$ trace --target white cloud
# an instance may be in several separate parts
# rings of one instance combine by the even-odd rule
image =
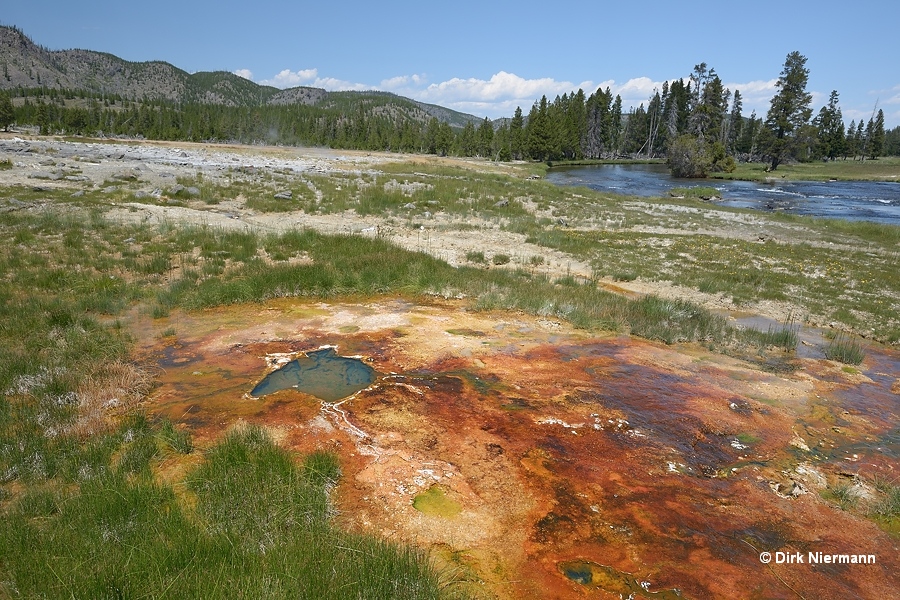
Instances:
[[[758,116],[764,117],[768,111],[773,96],[777,93],[778,89],[776,86],[777,79],[771,79],[769,80],[756,80],[747,82],[729,83],[724,84],[727,89],[732,90],[732,96],[735,90],[740,91],[742,102],[742,115],[749,116],[754,110]]]
[[[900,104],[900,84],[890,89],[887,93],[892,94],[888,99],[883,102],[886,104]]]
[[[312,83],[308,84],[312,87],[318,87],[330,91],[363,91],[376,89],[378,87],[361,83],[355,83],[335,78],[316,78]]]
[[[423,75],[413,74],[415,75],[408,76],[404,75],[382,80],[378,88],[385,91],[390,91],[408,89],[412,86],[413,87],[421,86],[427,83],[427,78]]]
[[[294,71],[284,69],[271,78],[257,81],[257,83],[282,89],[301,86],[322,88],[331,91],[351,90],[360,91],[374,89],[374,86],[360,83],[356,83],[329,77],[320,77],[317,68]],[[252,79],[252,73],[248,70],[243,70],[234,73],[243,76],[246,72]]]
[[[272,78],[259,81],[258,83],[279,88],[283,88],[296,87],[302,85],[309,85],[309,82],[316,80],[318,73],[317,69],[313,69],[299,70],[295,72],[288,69],[282,70]]]
[[[253,81],[253,72],[248,69],[239,69],[234,71],[233,70],[233,74],[246,79]]]
[[[512,73],[500,71],[487,80],[476,78],[454,78],[438,83],[433,83],[424,88],[409,90],[411,97],[418,100],[464,111],[478,110],[478,114],[486,114],[493,117],[510,116],[517,106],[521,106],[525,113],[536,100],[545,95],[552,100],[555,96],[576,91],[579,87],[590,94],[595,85],[589,81],[576,84],[566,81],[558,81],[551,78],[526,79]]]
[[[858,123],[862,120],[863,122],[867,122],[869,118],[871,118],[872,114],[871,110],[848,108],[842,107],[841,111],[845,126],[849,127],[851,121],[854,121]]]

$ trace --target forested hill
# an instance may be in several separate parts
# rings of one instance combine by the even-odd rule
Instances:
[[[455,127],[463,127],[467,122],[478,123],[482,119],[438,106],[422,103],[382,92],[328,92],[320,88],[298,87],[282,90],[269,86],[263,86],[225,71],[188,73],[168,63],[159,61],[130,62],[110,54],[88,50],[49,50],[36,44],[18,28],[0,25],[0,90],[8,90],[14,96],[18,90],[49,90],[84,91],[100,97],[112,96],[132,101],[162,101],[177,104],[204,104],[238,107],[301,105],[354,110],[357,103],[382,106],[393,105],[387,112],[393,112],[398,118],[414,120],[424,125],[432,116]]]
[[[838,90],[832,90],[827,104],[816,113],[807,86],[806,56],[794,51],[787,56],[769,112],[744,116],[740,89],[728,90],[717,73],[704,62],[695,66],[689,77],[665,81],[643,104],[627,109],[609,87],[592,92],[583,90],[535,101],[526,115],[519,106],[511,118],[492,121],[384,92],[329,92],[319,88],[297,87],[283,90],[260,85],[227,72],[188,73],[166,62],[129,62],[109,54],[86,50],[51,51],[36,44],[17,28],[0,26],[0,127],[37,126],[41,133],[179,140],[326,146],[339,148],[548,161],[629,158],[665,158],[675,176],[700,178],[717,171],[733,171],[739,161],[768,161],[772,170],[785,161],[869,159],[900,154],[900,127],[886,131],[882,109],[870,119],[843,123]]]

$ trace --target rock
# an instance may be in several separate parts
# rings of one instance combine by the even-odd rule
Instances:
[[[402,208],[407,209],[415,209],[416,207],[416,205],[415,204],[410,202],[402,206]]]
[[[140,191],[135,192],[133,195],[135,199],[143,199],[151,197],[151,196],[152,195],[145,191],[140,190]]]
[[[79,198],[84,196],[84,191],[80,190],[75,192],[69,197],[75,198]]]
[[[89,178],[85,176],[68,175],[70,176],[65,176],[65,179],[69,181],[80,182],[85,181],[89,181]]]
[[[285,199],[289,200],[292,199],[292,191],[288,190],[287,190],[276,193],[274,196],[275,199]]]
[[[13,211],[24,208],[30,206],[30,204],[20,201],[15,198],[8,198],[6,201],[6,205],[0,205],[0,213],[4,213]]]
[[[186,188],[180,184],[176,184],[172,186],[171,186],[167,191],[169,195],[173,196],[176,195],[181,192]]]
[[[58,173],[45,171],[37,171],[28,176],[30,178],[34,179],[57,180],[62,179],[62,175]]]
[[[191,186],[184,189],[185,193],[192,197],[196,197],[200,196],[201,192],[199,188],[192,186]]]
[[[494,206],[499,208],[508,206],[509,204],[509,200],[507,199],[503,199],[494,204]]]
[[[102,189],[101,191],[105,193],[111,193],[116,191],[119,189],[118,186],[109,186],[107,187]]]

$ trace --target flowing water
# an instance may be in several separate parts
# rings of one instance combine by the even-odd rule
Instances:
[[[716,188],[723,199],[717,203],[727,206],[823,217],[873,221],[900,225],[900,182],[844,181],[801,181],[773,180],[769,182],[758,182],[703,179],[676,179],[670,175],[667,167],[662,164],[613,164],[584,167],[555,168],[546,175],[546,180],[558,185],[588,187],[596,190],[647,197],[667,196],[671,188],[699,186]]]

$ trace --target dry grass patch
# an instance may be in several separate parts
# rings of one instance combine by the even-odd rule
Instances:
[[[69,429],[69,433],[84,437],[108,432],[114,429],[119,418],[130,413],[143,399],[151,389],[153,378],[148,372],[134,364],[119,360],[101,365],[82,379],[76,393],[78,404],[78,416]]]

